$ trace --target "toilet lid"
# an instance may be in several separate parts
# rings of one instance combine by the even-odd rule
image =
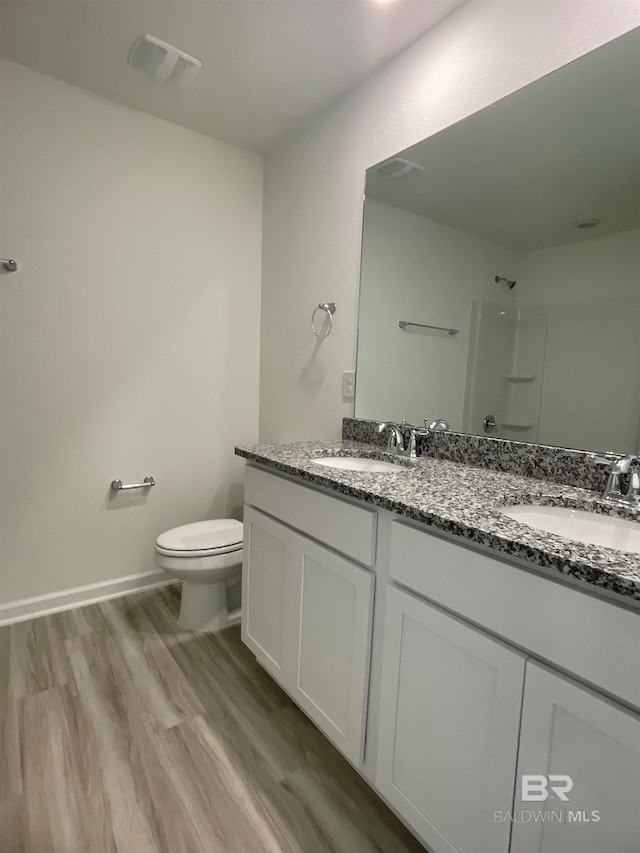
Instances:
[[[164,551],[179,552],[187,552],[220,551],[225,549],[236,550],[243,545],[243,524],[235,519],[217,519],[188,524],[164,532],[156,539],[156,546]]]

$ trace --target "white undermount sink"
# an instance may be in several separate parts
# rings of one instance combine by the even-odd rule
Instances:
[[[320,465],[343,470],[373,473],[398,473],[405,472],[406,468],[397,464],[376,459],[360,457],[349,457],[336,456],[332,457],[322,457],[311,460],[313,464]]]
[[[558,535],[568,539],[604,547],[640,554],[640,523],[633,521],[572,508],[549,506],[526,505],[522,504],[499,508],[501,513],[532,528]]]

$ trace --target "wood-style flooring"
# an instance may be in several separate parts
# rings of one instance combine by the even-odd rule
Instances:
[[[212,635],[183,632],[176,623],[180,592],[169,587],[0,628],[0,796],[0,853],[162,853],[340,853],[420,851],[424,850],[337,752],[258,665],[241,642],[238,626]]]

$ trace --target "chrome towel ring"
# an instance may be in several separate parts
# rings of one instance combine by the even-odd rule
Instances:
[[[314,310],[311,317],[311,326],[313,334],[317,337],[323,339],[328,337],[332,331],[333,319],[333,315],[336,310],[336,304],[332,302],[330,303],[320,303]],[[329,319],[329,327],[326,334],[320,334],[315,325],[315,315],[320,310],[324,311]]]

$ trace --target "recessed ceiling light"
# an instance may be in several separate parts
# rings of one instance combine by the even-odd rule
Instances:
[[[590,229],[596,227],[601,224],[602,220],[598,218],[588,218],[575,221],[573,225],[576,229],[585,230]]]

